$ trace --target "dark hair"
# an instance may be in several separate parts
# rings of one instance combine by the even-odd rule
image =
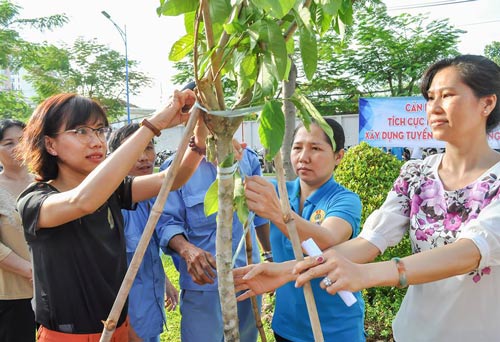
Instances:
[[[125,139],[131,135],[140,128],[140,125],[136,123],[131,123],[121,127],[112,133],[111,137],[109,139],[108,143],[109,153],[113,152],[122,144]]]
[[[37,175],[37,181],[45,181],[57,178],[58,172],[57,157],[48,153],[45,146],[45,136],[54,136],[61,130],[73,129],[78,126],[97,121],[102,120],[105,126],[109,126],[104,109],[95,100],[67,92],[49,97],[37,106],[26,126],[20,148],[21,157],[30,170]]]
[[[462,80],[474,93],[476,97],[480,98],[486,96],[495,94],[497,97],[497,104],[488,117],[486,124],[486,131],[488,132],[495,128],[498,124],[500,119],[500,67],[494,62],[484,56],[474,55],[460,55],[453,58],[448,58],[438,61],[427,69],[422,77],[420,86],[423,97],[428,101],[428,95],[427,93],[435,75],[442,69],[452,66],[456,68]]]
[[[23,129],[26,127],[25,123],[15,119],[3,119],[1,120],[0,121],[0,141],[3,140],[4,136],[6,130],[12,127],[20,127],[18,128]]]
[[[334,152],[338,152],[344,148],[345,142],[345,136],[343,128],[337,121],[331,118],[324,118],[327,124],[331,127],[333,131],[336,148]],[[333,145],[330,139],[327,134],[323,130],[325,140],[333,149]],[[293,139],[294,141],[297,131],[301,128],[305,126],[301,122],[296,128],[293,135]],[[318,122],[313,121],[313,124],[317,125],[321,128],[317,123]]]

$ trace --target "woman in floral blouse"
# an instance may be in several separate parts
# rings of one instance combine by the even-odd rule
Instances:
[[[276,265],[265,264],[242,277],[247,272],[244,268],[235,273],[237,289],[247,289],[254,293],[260,293],[279,286],[284,282],[296,279],[298,287],[314,277],[325,277],[321,287],[331,294],[344,290],[356,291],[375,286],[410,286],[393,324],[395,341],[498,341],[500,334],[500,302],[500,155],[487,144],[488,132],[497,127],[500,117],[500,67],[483,56],[463,55],[454,58],[441,60],[430,67],[423,76],[421,86],[422,94],[427,100],[427,117],[435,139],[446,141],[446,153],[428,156],[425,160],[413,160],[406,163],[382,207],[373,212],[367,220],[359,237],[325,251],[322,258]],[[384,262],[371,262],[388,247],[396,245],[408,230],[414,251],[411,256]]]

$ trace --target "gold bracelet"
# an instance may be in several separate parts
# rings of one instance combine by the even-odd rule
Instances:
[[[392,259],[395,263],[398,271],[399,277],[399,284],[396,286],[399,288],[404,288],[408,286],[408,283],[406,275],[406,270],[405,266],[403,262],[400,258],[396,257],[392,258]]]
[[[161,131],[149,121],[145,118],[141,121],[140,126],[148,127],[146,128],[150,129],[158,138],[161,134]]]

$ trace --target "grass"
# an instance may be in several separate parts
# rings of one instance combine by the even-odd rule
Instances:
[[[178,305],[175,310],[167,313],[167,327],[161,335],[160,338],[161,342],[181,342],[180,333],[181,314]],[[275,340],[271,329],[270,328],[270,322],[271,322],[274,304],[274,297],[265,294],[263,302],[262,319],[266,336],[267,342],[274,342]],[[162,260],[165,271],[171,282],[178,288],[179,280],[179,275],[173,264],[172,260],[169,256],[163,255]]]

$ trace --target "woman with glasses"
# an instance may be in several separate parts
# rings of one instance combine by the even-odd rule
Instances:
[[[168,311],[174,310],[177,306],[179,296],[178,292],[165,273],[160,254],[160,245],[164,237],[166,226],[166,215],[162,214],[159,219],[154,232],[145,251],[144,257],[135,278],[129,293],[129,309],[130,327],[129,342],[141,341],[146,342],[160,342],[160,336],[166,323],[165,307]],[[152,198],[138,203],[135,210],[122,210],[128,263],[131,262],[145,228],[156,198]],[[153,174],[154,170],[154,163],[156,156],[154,144],[153,138],[146,146],[127,175],[134,177]],[[112,153],[140,128],[139,124],[133,123],[124,126],[113,132],[108,141],[109,150]]]
[[[0,164],[4,165],[0,176],[0,323],[0,341],[35,342],[35,322],[31,302],[33,296],[32,271],[28,247],[25,240],[20,218],[15,206],[17,196],[33,181],[33,177],[15,156],[15,149],[22,136],[25,124],[19,120],[5,119],[0,121]]]
[[[191,107],[195,101],[195,95],[191,90],[181,92],[175,91],[168,106],[143,120],[140,128],[112,154],[107,158],[106,135],[111,131],[103,108],[93,100],[73,94],[60,94],[48,98],[37,107],[27,125],[20,149],[24,160],[36,176],[36,182],[25,190],[18,199],[18,209],[23,221],[25,236],[32,253],[35,292],[34,296],[36,321],[41,325],[38,334],[38,341],[98,341],[103,327],[102,321],[107,318],[126,272],[127,264],[123,218],[120,209],[133,209],[135,203],[157,195],[166,172],[129,178],[127,174],[154,135],[160,135],[162,129],[172,127],[185,121],[189,116],[181,111],[183,107]],[[173,188],[183,184],[196,168],[201,158],[197,153],[189,151],[185,155]],[[120,315],[112,341],[128,341],[127,306]]]

